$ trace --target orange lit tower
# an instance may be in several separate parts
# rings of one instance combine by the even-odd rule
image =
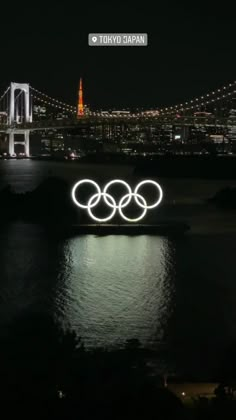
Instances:
[[[79,88],[78,97],[78,101],[77,114],[77,118],[79,118],[79,117],[84,115],[84,111],[83,98],[83,91],[82,82],[82,78],[80,78]]]

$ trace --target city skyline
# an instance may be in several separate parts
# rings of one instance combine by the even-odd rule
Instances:
[[[78,101],[77,108],[55,99],[27,84],[20,84],[12,82],[0,97],[0,128],[4,153],[16,158],[15,145],[22,145],[25,151],[19,153],[30,157],[30,135],[35,131],[41,132],[42,140],[49,154],[53,151],[63,153],[70,150],[69,156],[74,158],[81,156],[81,152],[86,154],[90,148],[93,154],[102,149],[106,150],[105,142],[109,142],[109,149],[116,153],[122,153],[130,155],[140,155],[145,157],[149,155],[168,153],[171,147],[172,152],[189,154],[216,153],[232,155],[235,151],[235,121],[236,116],[235,105],[235,88],[236,82],[222,87],[212,92],[172,107],[151,111],[139,111],[135,112],[125,111],[92,111],[83,104],[82,78],[79,84]],[[51,140],[45,138],[45,130],[51,136]],[[81,144],[81,140],[90,143],[89,148],[85,144]],[[74,152],[70,151],[72,142]],[[60,130],[65,130],[65,135]],[[41,102],[41,106],[35,104]],[[5,151],[8,144],[8,152]]]
[[[236,91],[234,88],[236,85],[236,80],[230,82],[221,86],[216,86],[214,90],[209,90],[200,95],[194,97],[190,97],[180,103],[171,103],[166,106],[146,107],[136,106],[130,107],[121,105],[120,110],[129,110],[130,112],[149,111],[154,111],[156,116],[159,114],[155,113],[160,110],[160,115],[167,112],[168,113],[176,111],[191,111],[191,109],[197,111],[208,111],[200,108],[205,107],[209,107],[211,104],[216,103],[220,100],[223,101],[231,100],[235,101],[235,95]],[[59,96],[53,98],[45,92],[41,92],[29,83],[15,82],[10,82],[8,88],[6,85],[4,90],[0,94],[0,101],[2,101],[9,90],[11,85],[28,86],[31,91],[31,96],[38,102],[39,97],[34,97],[34,93],[42,95],[42,99],[40,99],[41,104],[42,104],[55,106],[58,102],[58,109],[70,110],[73,113],[77,114],[77,118],[86,114],[86,110],[98,112],[103,110],[101,106],[96,109],[93,107],[90,108],[90,104],[84,102],[84,95],[83,78],[80,76],[77,88],[76,99],[73,104],[64,102]],[[114,106],[112,107],[104,108],[105,111],[119,110]],[[4,108],[4,104],[0,104],[0,113],[3,106]],[[18,95],[22,94],[22,90]]]
[[[202,94],[219,86],[232,82],[235,78],[233,19],[230,9],[205,6],[204,10],[199,3],[194,6],[162,4],[158,6],[158,15],[148,3],[141,7],[133,3],[112,7],[106,1],[94,6],[82,5],[77,9],[69,4],[46,5],[41,4],[32,6],[18,5],[11,17],[9,30],[9,22],[3,22],[1,30],[4,61],[1,71],[1,90],[12,80],[23,82],[31,81],[33,85],[53,96],[72,104],[76,103],[79,77],[83,77],[84,87],[84,102],[95,108],[124,107],[155,107],[171,105]],[[89,32],[148,32],[149,46],[144,48],[93,48],[88,46],[88,36]],[[7,14],[8,6],[4,5]]]

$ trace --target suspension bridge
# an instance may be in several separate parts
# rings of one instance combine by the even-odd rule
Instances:
[[[14,146],[17,142],[23,144],[25,148],[25,155],[29,157],[29,140],[30,132],[39,130],[84,128],[101,126],[110,128],[118,126],[142,126],[148,129],[156,126],[203,127],[212,127],[228,131],[236,130],[236,81],[208,93],[179,104],[167,107],[135,112],[109,111],[111,112],[100,111],[92,112],[88,110],[86,113],[78,113],[78,108],[44,93],[33,87],[28,83],[18,83],[12,82],[4,91],[0,97],[0,132],[5,133],[9,136],[9,154],[14,155]],[[33,111],[36,105],[44,106],[48,110],[47,117],[38,121]],[[18,134],[23,135],[23,140],[16,142],[14,136]]]

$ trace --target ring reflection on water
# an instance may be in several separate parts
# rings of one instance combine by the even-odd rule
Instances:
[[[86,346],[111,346],[118,345],[131,338],[138,338],[143,344],[150,345],[154,338],[159,342],[163,341],[165,327],[171,312],[172,287],[168,271],[171,266],[170,261],[170,245],[168,240],[160,237],[142,236],[131,237],[127,236],[113,236],[97,237],[88,235],[67,240],[64,245],[63,252],[64,256],[60,271],[60,280],[57,285],[55,300],[56,312],[56,320],[67,330],[75,330],[82,339]]]

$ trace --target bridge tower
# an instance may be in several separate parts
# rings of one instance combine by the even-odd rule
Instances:
[[[20,144],[24,146],[24,152],[26,157],[29,157],[30,155],[30,151],[29,147],[30,141],[30,130],[22,130],[18,129],[14,130],[15,129],[9,129],[8,131],[9,139],[9,143],[8,152],[10,156],[13,156],[15,153],[15,146],[16,144]],[[22,135],[25,137],[21,140],[15,141],[15,137],[16,133],[18,135]]]
[[[19,90],[24,96],[24,122],[32,122],[32,115],[30,103],[30,89],[29,84],[23,83],[19,83],[11,82],[10,89],[10,99],[9,120],[9,125],[11,125],[18,121],[18,110],[16,104],[15,95],[15,91]]]
[[[83,98],[83,93],[82,78],[80,78],[79,88],[78,97],[77,115],[77,119],[78,118],[84,115],[84,111]]]
[[[25,154],[28,158],[29,154],[29,135],[30,131],[26,129],[20,127],[19,104],[15,95],[16,90],[21,92],[19,92],[23,97],[21,111],[24,123],[32,122],[32,106],[30,98],[30,88],[29,84],[25,83],[19,83],[11,82],[10,87],[10,100],[8,118],[8,123],[9,127],[8,131],[9,137],[9,152],[10,156],[14,155],[15,151],[15,144],[22,144],[25,150]],[[24,140],[15,142],[15,134],[19,134],[24,136]],[[17,128],[13,127],[17,123]]]

